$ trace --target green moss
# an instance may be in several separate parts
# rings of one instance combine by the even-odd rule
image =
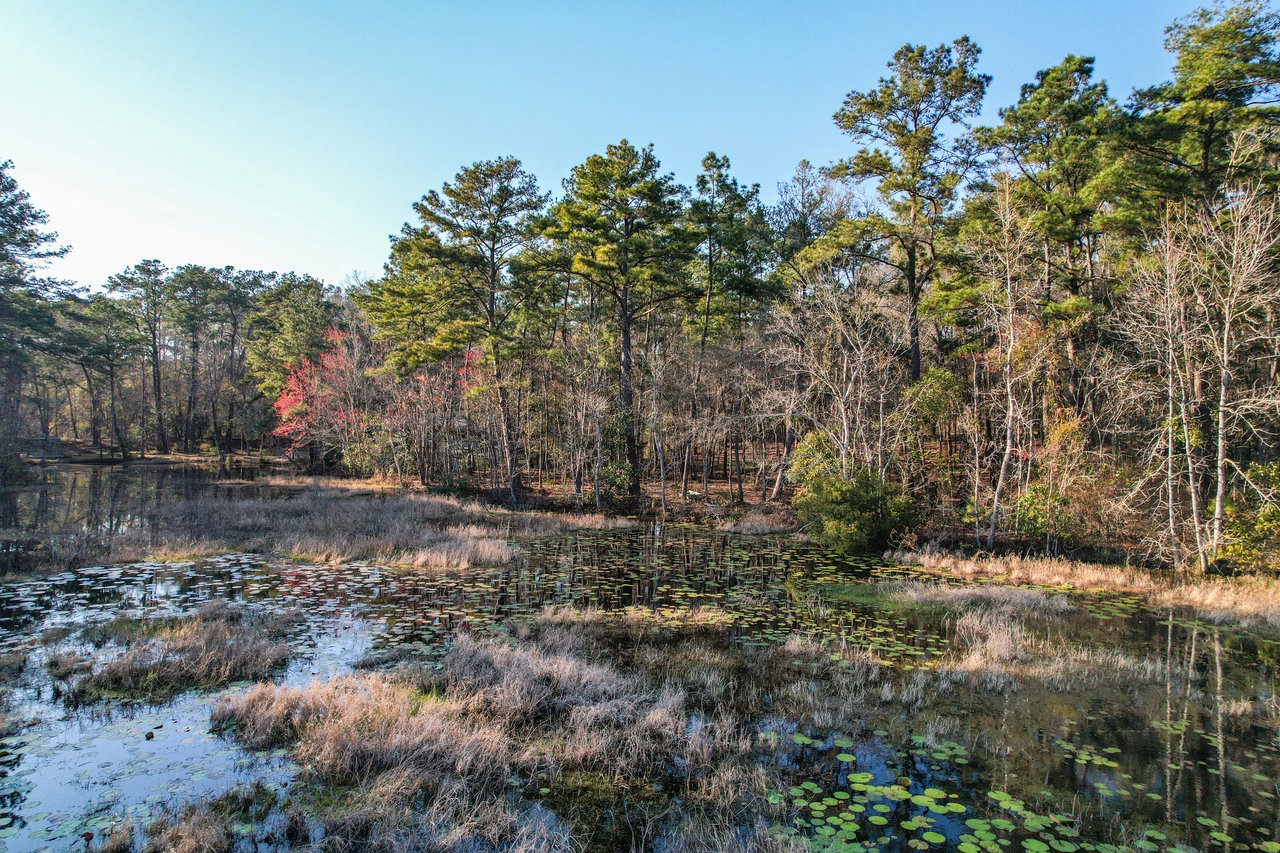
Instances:
[[[548,792],[539,796],[540,801],[574,826],[576,837],[587,840],[586,850],[590,853],[631,849],[633,841],[631,824],[638,820],[655,819],[669,810],[671,798],[664,786],[656,786],[651,782],[623,781],[610,774],[584,771],[567,773],[548,784]]]

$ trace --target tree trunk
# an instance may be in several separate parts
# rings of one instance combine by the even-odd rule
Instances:
[[[1176,421],[1175,404],[1173,343],[1171,338],[1168,342],[1169,349],[1166,358],[1167,375],[1166,380],[1167,411],[1166,424],[1166,466],[1167,518],[1174,565],[1180,566],[1182,559],[1180,541],[1177,526],[1177,483],[1175,454],[1175,425]]]
[[[665,455],[659,413],[659,383],[655,375],[653,386],[653,416],[652,420],[654,445],[657,461],[660,489],[660,502],[663,515],[667,513]]]
[[[162,453],[168,453],[170,449],[163,416],[160,353],[158,333],[158,329],[153,329],[151,335],[151,368],[157,431],[157,452]]]
[[[603,442],[602,429],[598,413],[594,418],[595,426],[595,464],[593,470],[593,484],[595,508],[598,513],[602,507],[600,488],[600,471],[603,460]]]
[[[1227,409],[1230,380],[1230,365],[1224,364],[1221,369],[1220,376],[1216,439],[1216,488],[1210,550],[1212,559],[1216,559],[1222,542],[1222,531],[1225,512],[1225,504],[1227,481],[1227,454],[1228,447],[1227,424],[1228,413]],[[1223,352],[1230,352],[1225,343],[1230,340],[1231,330],[1229,322],[1223,332],[1224,345]]]
[[[641,493],[641,485],[639,429],[636,418],[634,398],[633,369],[631,330],[632,317],[624,299],[619,312],[620,344],[620,399],[624,421],[626,459],[628,467],[629,488],[628,492],[631,497],[638,497]]]
[[[507,471],[508,493],[512,508],[517,505],[518,495],[523,486],[519,462],[519,446],[516,434],[516,427],[508,390],[505,385],[500,370],[495,366],[494,377],[498,387],[498,395],[503,446]]]
[[[188,379],[188,393],[186,407],[186,415],[184,423],[183,448],[184,452],[190,452],[194,431],[198,384],[197,369],[200,345],[199,337],[192,337],[191,350]]]
[[[987,537],[987,547],[990,551],[994,546],[994,539],[999,517],[1000,502],[1006,479],[1008,466],[1013,451],[1015,415],[1015,400],[1013,382],[1013,367],[1015,348],[1015,327],[1013,281],[1011,277],[1006,276],[1006,314],[1005,318],[1007,342],[1004,361],[1006,404],[1005,440],[1001,464],[993,496],[991,517]]]
[[[804,391],[803,376],[797,369],[793,378],[793,388],[794,398],[788,404],[782,457],[779,462],[779,468],[778,473],[771,496],[771,500],[781,500],[786,486],[786,469],[796,441],[795,416],[795,405],[794,401],[799,400]]]
[[[910,351],[910,380],[912,384],[918,381],[921,375],[920,329],[918,311],[920,292],[917,271],[917,249],[913,245],[909,250],[906,271],[907,316]]]
[[[102,441],[101,406],[100,393],[93,381],[91,372],[86,366],[81,365],[86,384],[86,391],[89,398],[90,408],[90,438],[93,446],[101,451]]]
[[[20,473],[19,429],[20,403],[25,367],[21,358],[16,352],[0,357],[0,487],[16,482],[21,478]]]
[[[116,442],[120,449],[122,460],[128,461],[127,445],[121,432],[117,411],[117,385],[115,368],[113,364],[109,370],[108,378],[109,382],[110,404],[112,427]]]

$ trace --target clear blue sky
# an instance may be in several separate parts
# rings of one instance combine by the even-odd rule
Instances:
[[[708,149],[729,155],[741,180],[760,183],[768,199],[803,157],[823,165],[852,150],[830,119],[848,91],[873,87],[893,51],[907,41],[935,45],[967,33],[984,49],[980,69],[993,76],[985,115],[1015,101],[1019,86],[1068,53],[1092,55],[1116,98],[1167,77],[1171,59],[1163,51],[1163,27],[1200,4],[1187,2],[889,0],[885,2],[504,2],[246,2],[2,0],[0,18],[0,158],[15,161],[14,174],[73,250],[49,271],[91,286],[141,259],[307,272],[337,284],[352,271],[378,276],[392,235],[412,215],[411,203],[473,161],[513,153],[553,192],[574,165],[623,136],[638,144],[653,142],[665,168],[688,184]]]

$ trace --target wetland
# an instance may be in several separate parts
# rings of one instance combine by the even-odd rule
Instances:
[[[0,842],[6,850],[584,850],[1083,851],[1280,849],[1280,633],[1267,618],[1235,618],[1158,585],[1070,583],[1044,572],[985,574],[937,555],[918,564],[831,554],[786,534],[744,535],[696,526],[507,512],[443,497],[382,495],[237,471],[234,478],[171,470],[67,469],[6,498],[10,538],[86,544],[123,558],[10,572],[0,588],[0,661],[4,700],[0,763]]]

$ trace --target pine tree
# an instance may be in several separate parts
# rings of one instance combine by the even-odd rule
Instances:
[[[540,300],[540,278],[514,274],[513,263],[534,239],[533,221],[547,203],[535,180],[514,156],[476,163],[459,171],[452,184],[446,182],[439,193],[431,191],[414,206],[422,225],[406,226],[393,248],[386,275],[361,302],[379,329],[379,337],[393,343],[388,362],[404,372],[475,346],[486,357],[497,397],[510,500],[514,503],[521,488],[522,445],[515,403],[511,394],[511,360],[517,346],[516,331],[523,312],[535,310]]]
[[[10,173],[12,161],[0,162],[0,487],[19,479],[21,474],[18,440],[22,389],[33,355],[50,347],[57,335],[52,301],[66,294],[66,286],[38,273],[47,261],[64,255],[69,248],[57,246],[57,233],[41,230],[48,220],[46,212],[35,207]]]
[[[566,183],[567,197],[552,210],[552,223],[544,234],[565,249],[572,274],[595,294],[612,303],[617,341],[619,387],[618,400],[623,425],[629,494],[634,498],[640,495],[641,438],[635,400],[634,355],[637,319],[664,304],[694,296],[685,272],[696,238],[684,224],[683,205],[686,192],[670,174],[660,174],[660,164],[650,145],[639,150],[624,139],[575,168]]]
[[[968,121],[978,115],[990,77],[974,71],[981,50],[965,36],[950,44],[933,48],[908,44],[899,49],[887,66],[891,73],[872,92],[851,91],[833,120],[863,148],[832,171],[835,176],[859,180],[875,180],[884,211],[863,216],[848,229],[849,243],[898,271],[906,297],[911,380],[919,380],[921,364],[918,306],[921,296],[938,272],[940,262],[939,235],[958,200],[962,184],[975,168],[975,149],[966,133]]]

